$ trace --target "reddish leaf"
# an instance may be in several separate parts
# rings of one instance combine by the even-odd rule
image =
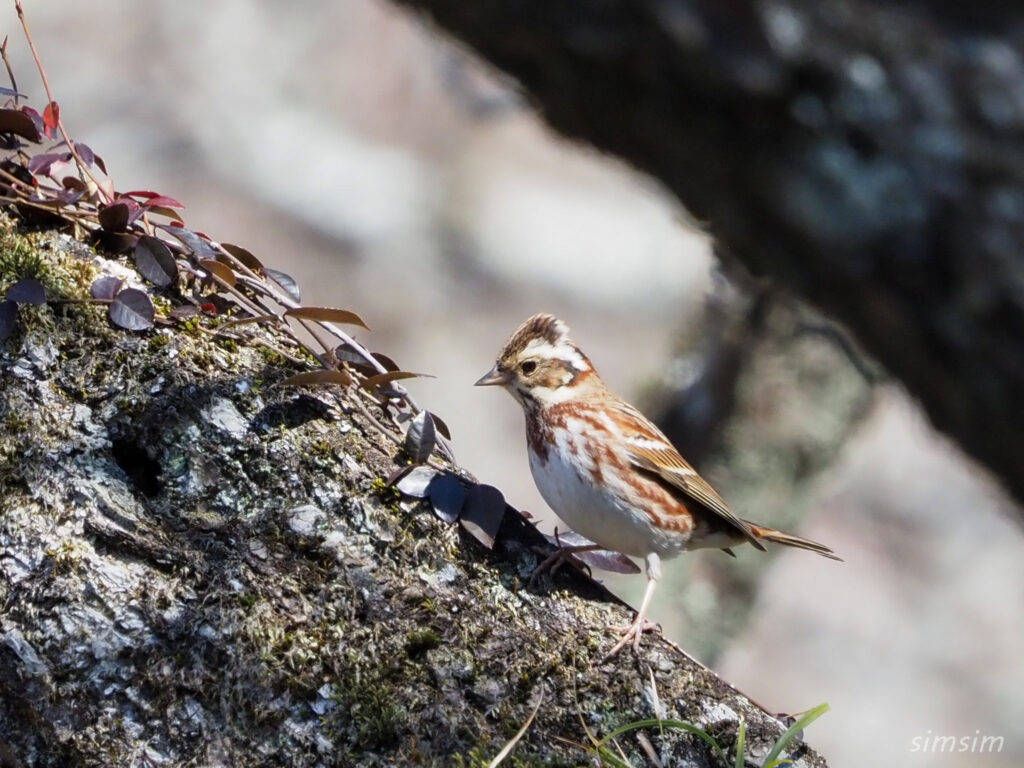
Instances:
[[[301,292],[295,280],[289,275],[283,272],[265,266],[264,273],[277,283],[294,302],[301,302]]]
[[[371,390],[396,380],[420,377],[435,378],[428,374],[424,374],[402,371],[391,371],[389,372],[369,377],[361,383],[366,390]]]
[[[64,206],[72,205],[85,196],[85,190],[73,190],[65,189],[58,193],[55,200],[60,204]]]
[[[372,356],[383,366],[386,371],[397,371],[401,369],[396,362],[385,354],[373,351]]]
[[[18,308],[17,304],[11,301],[0,302],[0,342],[6,341],[12,332],[16,323]]]
[[[480,484],[468,488],[459,519],[463,527],[481,543],[490,550],[493,546],[505,512],[505,500],[500,491],[492,486]]]
[[[44,124],[49,131],[55,131],[58,127],[60,119],[60,111],[59,104],[55,101],[51,101],[45,108],[43,114],[43,120]]]
[[[134,259],[139,272],[143,277],[159,287],[166,287],[174,283],[178,275],[178,267],[174,257],[167,245],[161,239],[144,234],[139,240],[134,249]]]
[[[200,266],[217,277],[229,286],[232,287],[236,285],[237,281],[236,275],[230,267],[218,261],[211,259],[201,259]]]
[[[640,567],[626,556],[622,554],[608,550],[594,550],[575,553],[571,556],[578,559],[588,566],[616,573],[633,574],[641,572]]]
[[[346,386],[352,383],[351,377],[347,372],[340,370],[334,370],[325,369],[321,370],[302,373],[294,375],[279,383],[283,386],[298,386],[328,384],[334,384]]]
[[[253,254],[243,247],[222,242],[221,247],[249,269],[258,274],[263,271],[263,265]]]
[[[91,148],[86,144],[79,142],[74,142],[74,147],[83,163],[88,167],[92,167],[95,161],[95,156]]]
[[[148,295],[139,290],[130,288],[120,292],[109,306],[109,315],[112,322],[116,325],[127,330],[138,331],[145,330],[152,327],[155,314],[155,309]]]
[[[202,304],[200,308],[203,312],[209,315],[216,316],[218,313],[218,308],[215,302],[210,301]]]
[[[388,478],[388,484],[392,485],[404,495],[415,498],[425,498],[429,493],[430,485],[440,472],[432,467],[423,465],[417,466],[411,465],[399,469]]]
[[[411,461],[417,465],[427,461],[434,449],[436,442],[436,432],[432,418],[428,411],[422,411],[411,420],[404,441],[404,448]]]
[[[193,252],[197,258],[215,258],[217,254],[215,250],[208,241],[204,239],[198,234],[184,227],[179,226],[173,225],[158,225],[159,228],[167,232],[187,246]]]
[[[370,330],[363,320],[355,313],[346,310],[322,307],[297,307],[286,310],[285,315],[297,318],[361,326],[366,329]]]
[[[37,305],[46,303],[46,296],[44,287],[38,280],[26,278],[18,281],[9,287],[5,295],[6,300],[15,302],[21,304],[32,304]]]
[[[172,208],[162,206],[146,205],[148,213],[160,215],[164,216],[180,223],[184,223],[183,218]]]
[[[160,206],[158,207],[185,209],[184,205],[175,199],[168,196],[160,195],[156,197],[149,199],[146,204],[152,207]]]
[[[462,483],[456,475],[446,472],[438,475],[430,484],[428,490],[429,499],[436,515],[445,522],[450,524],[459,519],[466,496],[466,490]]]
[[[98,216],[99,221],[104,230],[111,232],[121,232],[125,231],[128,225],[130,212],[127,204],[120,202],[105,207],[100,210]]]
[[[148,205],[183,209],[185,206],[173,198],[150,191],[138,190],[124,193],[122,196],[140,198]]]
[[[570,557],[590,566],[617,573],[631,574],[640,572],[640,568],[626,556],[610,550],[600,549],[591,551],[571,553]],[[546,534],[542,534],[553,547],[571,547],[590,546],[596,543],[573,531],[559,532],[557,536]]]
[[[123,279],[110,275],[100,277],[93,282],[90,289],[90,293],[93,298],[100,300],[113,300],[123,285]]]
[[[14,109],[1,109],[0,114],[0,133],[12,133],[33,142],[37,143],[41,141],[42,137],[32,118],[23,111]]]
[[[105,250],[115,254],[126,253],[132,250],[139,239],[139,235],[135,233],[117,232],[111,232],[105,230],[98,230],[95,235],[101,247]]]
[[[40,139],[46,129],[42,117],[37,110],[27,106],[22,106],[22,112],[28,116],[35,126]]]
[[[365,352],[355,349],[346,343],[340,345],[333,350],[337,359],[348,363],[367,376],[373,376],[380,372],[378,368],[373,365],[372,361],[367,359],[367,354],[381,365],[386,372],[399,371],[399,366],[389,356],[376,352]]]
[[[452,440],[450,431],[447,425],[439,416],[432,412],[429,412],[437,431],[448,440]]]
[[[30,160],[27,167],[32,173],[43,176],[53,176],[54,178],[61,173],[71,164],[72,156],[70,153],[45,153],[33,156]]]

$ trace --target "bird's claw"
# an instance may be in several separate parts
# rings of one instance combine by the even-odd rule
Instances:
[[[608,627],[607,630],[622,634],[621,638],[601,660],[602,664],[614,657],[631,642],[635,652],[639,651],[640,640],[642,635],[647,632],[658,633],[662,631],[660,625],[643,618],[638,617],[629,627]]]
[[[589,574],[589,567],[574,557],[572,548],[561,546],[551,554],[546,548],[538,547],[533,548],[538,555],[548,555],[534,570],[529,581],[529,586],[533,587],[538,577],[545,571],[549,571],[552,579],[566,563],[579,570],[587,569]]]

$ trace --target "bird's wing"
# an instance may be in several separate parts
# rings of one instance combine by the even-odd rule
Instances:
[[[735,515],[721,497],[680,454],[659,429],[638,411],[622,402],[616,409],[614,418],[623,433],[628,457],[634,466],[653,474],[722,519],[738,531],[758,549],[765,549],[747,522]]]

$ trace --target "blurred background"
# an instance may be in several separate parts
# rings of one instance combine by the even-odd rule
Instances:
[[[511,503],[555,524],[529,477],[520,409],[505,393],[472,388],[511,331],[532,312],[550,311],[565,319],[608,383],[660,421],[741,515],[829,543],[846,559],[841,565],[797,551],[741,552],[737,562],[712,551],[670,562],[651,613],[670,636],[772,712],[798,712],[827,700],[834,710],[812,726],[808,739],[838,768],[868,765],[1019,766],[1024,760],[1024,664],[1024,543],[1006,495],[930,425],[910,397],[871,365],[839,329],[785,295],[717,265],[710,240],[657,184],[615,160],[553,136],[513,85],[410,15],[380,0],[180,2],[173,7],[108,0],[86,4],[58,1],[28,6],[29,21],[68,130],[103,156],[119,190],[151,189],[183,201],[187,223],[220,241],[244,245],[265,263],[295,275],[307,302],[356,310],[375,329],[363,341],[410,369],[438,376],[408,384],[416,399],[449,422],[459,463],[504,491]],[[45,99],[12,8],[5,29],[19,88],[40,108]],[[942,736],[1004,738],[1000,751],[934,752],[929,745]],[[607,581],[635,604],[644,585],[638,576]]]

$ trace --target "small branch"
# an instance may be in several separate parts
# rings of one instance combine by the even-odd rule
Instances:
[[[7,54],[7,48],[8,38],[6,35],[1,46],[0,44],[0,56],[2,59],[6,68],[12,88],[14,92],[13,98],[16,106],[18,105],[19,93],[14,73]]]
[[[61,134],[77,164],[80,172],[88,177],[96,186],[97,194],[102,202],[111,202],[103,188],[103,184],[91,171],[81,158],[73,141],[64,126],[58,111],[57,120],[57,127]],[[33,41],[20,0],[15,0],[15,7],[28,44],[38,69],[50,106],[58,103],[54,98],[44,68]]]

